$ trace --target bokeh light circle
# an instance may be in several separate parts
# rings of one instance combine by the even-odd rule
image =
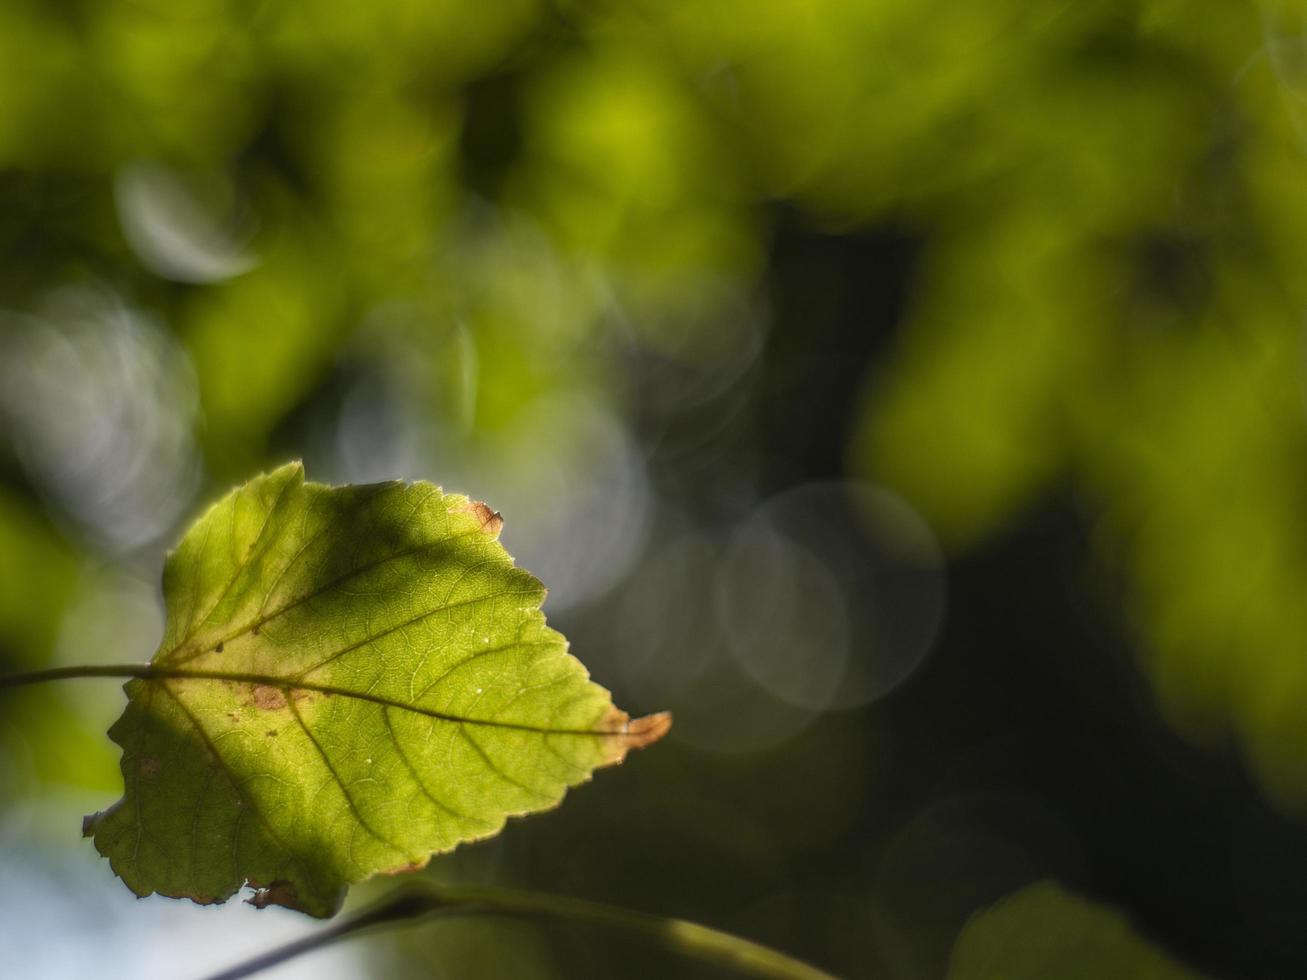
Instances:
[[[945,606],[945,583],[941,551],[925,522],[899,498],[867,483],[809,483],[766,500],[733,535],[717,587],[718,609],[731,652],[751,679],[785,702],[811,709],[846,709],[871,702],[897,687],[923,663],[942,625]]]
[[[724,546],[719,535],[689,532],[669,541],[642,562],[620,595],[613,631],[621,637],[622,653],[616,664],[626,687],[650,702],[667,705],[676,717],[672,738],[718,754],[741,754],[767,751],[793,738],[818,718],[820,713],[777,697],[749,676],[731,653],[717,609],[716,585],[723,573]]]

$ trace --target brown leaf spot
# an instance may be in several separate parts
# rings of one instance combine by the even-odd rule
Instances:
[[[267,737],[274,738],[278,736],[278,731],[274,730],[269,730],[265,733]]]
[[[478,521],[483,529],[493,538],[498,538],[504,524],[503,516],[498,512],[492,510],[486,503],[479,501],[470,501],[463,510],[473,515]]]
[[[215,652],[219,653],[223,652],[225,647],[223,642],[221,641],[215,646]]]
[[[288,908],[303,911],[294,885],[290,881],[281,880],[272,882],[268,887],[260,887],[247,902],[260,910],[275,904]]]
[[[286,706],[287,702],[285,694],[278,688],[266,685],[258,684],[252,686],[253,703],[263,710],[274,710]]]
[[[157,757],[149,756],[145,756],[140,760],[139,767],[139,772],[141,776],[147,778],[155,776],[160,770],[160,761]]]

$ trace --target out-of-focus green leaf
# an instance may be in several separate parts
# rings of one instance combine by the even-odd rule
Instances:
[[[741,342],[739,327],[726,316],[711,329],[685,329],[725,299],[723,287],[753,273],[760,261],[756,224],[740,186],[741,164],[684,83],[639,43],[625,49],[615,44],[612,52],[568,58],[543,78],[526,102],[525,151],[512,179],[512,199],[538,217],[575,261],[598,266],[611,278],[620,302],[634,313],[629,322],[649,348],[693,360],[708,358]]]
[[[430,274],[430,253],[439,228],[447,221],[456,192],[453,170],[458,118],[452,104],[413,106],[401,99],[372,94],[336,101],[313,129],[305,133],[305,164],[314,174],[329,207],[342,258],[364,295],[383,302],[419,289]]]
[[[117,782],[113,769],[113,749],[104,738],[102,725],[96,726],[89,720],[85,696],[74,690],[50,687],[7,699],[0,712],[0,756],[14,760],[18,781],[15,786],[6,785],[10,774],[0,770],[0,795],[12,791],[12,800],[25,791],[35,794],[38,787],[46,791],[73,788],[101,792],[113,791]]]
[[[431,854],[498,832],[507,817],[555,807],[568,787],[663,735],[671,722],[663,714],[631,723],[546,625],[539,608],[545,590],[532,575],[516,567],[497,539],[502,520],[484,505],[427,484],[394,483],[336,488],[304,482],[301,465],[290,464],[229,494],[194,525],[164,567],[167,631],[153,663],[162,675],[131,681],[128,708],[109,733],[123,748],[124,799],[87,821],[87,831],[132,890],[220,903],[247,882],[260,888],[255,904],[280,904],[321,917],[334,913],[349,882],[424,866]]]
[[[975,540],[1028,504],[1066,460],[1064,393],[1086,379],[1101,332],[1098,296],[1108,270],[1062,228],[1035,209],[1013,208],[1012,212],[949,237],[929,256],[922,298],[895,367],[868,390],[868,409],[852,447],[852,465],[901,491],[923,511],[948,544],[958,546]]]
[[[319,245],[308,232],[287,222],[257,269],[198,293],[185,315],[184,332],[198,375],[210,461],[223,473],[247,467],[276,423],[326,373],[344,329],[341,312],[343,290],[334,254]]]
[[[208,162],[236,152],[250,137],[259,120],[258,61],[252,32],[237,20],[236,5],[227,0],[203,0],[181,6],[155,0],[138,3],[98,4],[86,12],[88,60],[99,82],[114,93],[112,125],[105,129],[116,155],[147,154],[194,162]]]
[[[972,917],[955,945],[948,980],[1053,980],[1199,980],[1199,975],[1178,964],[1141,937],[1120,914],[1068,893],[1051,881],[1030,886]]]
[[[40,4],[9,3],[0,12],[0,107],[0,167],[37,166],[74,157],[82,165],[97,163],[96,137],[101,135],[89,110],[91,101],[81,80],[84,73],[79,62],[82,53],[73,39],[59,29],[58,21]],[[50,119],[56,113],[64,125],[50,125]]]
[[[46,662],[53,644],[60,617],[76,586],[77,566],[70,549],[30,506],[13,494],[0,492],[0,594],[0,646],[15,653],[17,662],[33,666]]]

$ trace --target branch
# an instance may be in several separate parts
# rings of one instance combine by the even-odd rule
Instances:
[[[453,887],[431,888],[405,888],[353,917],[209,978],[213,980],[238,980],[368,929],[410,923],[429,917],[479,914],[530,919],[560,920],[603,926],[643,936],[672,951],[767,980],[835,980],[830,975],[768,947],[734,935],[694,923],[562,896],[497,889]],[[146,679],[214,679],[268,684],[279,687],[311,686],[289,679],[256,674],[184,669],[150,664],[111,665],[62,667],[0,677],[0,689],[74,678],[111,677]],[[614,735],[627,733],[577,732],[563,734]]]
[[[475,914],[532,919],[560,920],[607,927],[643,936],[674,952],[766,980],[836,980],[829,974],[768,947],[728,933],[690,922],[567,897],[494,888],[413,886],[400,891],[344,921],[210,977],[208,980],[241,980],[293,958],[370,929],[414,923],[425,918]]]

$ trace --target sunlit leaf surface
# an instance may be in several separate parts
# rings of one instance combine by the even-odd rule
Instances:
[[[629,722],[543,620],[541,583],[513,563],[497,538],[502,519],[484,505],[424,483],[334,487],[305,482],[299,463],[250,481],[217,504],[192,527],[164,567],[167,631],[153,664],[166,675],[129,682],[130,704],[110,734],[123,748],[124,799],[86,822],[97,846],[132,890],[219,903],[248,883],[259,888],[255,904],[280,904],[323,917],[336,911],[346,885],[373,875],[421,868],[432,854],[499,831],[507,817],[554,807],[568,788],[666,732],[666,715]]]

